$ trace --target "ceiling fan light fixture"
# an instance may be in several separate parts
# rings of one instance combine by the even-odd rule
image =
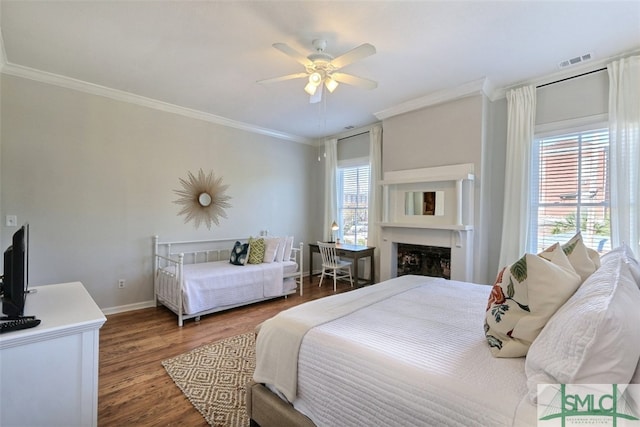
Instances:
[[[322,75],[318,72],[313,72],[313,73],[309,75],[309,83],[313,84],[316,86],[320,85],[322,81]]]
[[[339,83],[330,77],[327,77],[325,81],[325,85],[327,89],[330,93],[333,93],[336,88],[338,87]]]
[[[318,85],[315,84],[311,82],[310,82],[305,86],[304,90],[310,95],[314,95],[317,89]]]
[[[307,56],[290,47],[284,43],[274,43],[273,47],[292,58],[304,67],[305,72],[296,73],[274,78],[259,80],[258,83],[271,83],[306,77],[308,81],[304,88],[305,92],[310,95],[310,103],[320,102],[325,86],[329,93],[333,93],[340,84],[354,85],[366,89],[373,89],[377,87],[377,82],[349,74],[339,72],[340,69],[356,61],[377,53],[375,47],[367,42],[337,57],[331,55],[325,52],[326,40],[318,39],[313,41],[315,52]]]
[[[309,75],[308,81],[309,81],[307,85],[305,87],[305,91],[310,95],[314,95],[317,89],[322,83],[323,78],[321,74],[318,72],[314,72]]]

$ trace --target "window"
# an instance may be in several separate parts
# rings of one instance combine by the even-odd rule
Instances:
[[[368,231],[368,204],[370,167],[368,163],[365,165],[352,165],[338,168],[338,197],[339,229],[338,235],[344,243],[365,245],[367,243]]]
[[[529,251],[539,252],[556,242],[564,243],[580,230],[586,245],[601,252],[610,251],[610,205],[608,176],[609,152],[609,134],[607,128],[588,131],[560,134],[538,139],[534,142],[532,156],[532,171],[531,214]]]

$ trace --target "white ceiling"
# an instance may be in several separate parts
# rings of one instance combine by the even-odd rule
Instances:
[[[429,95],[455,89],[486,78],[485,88],[502,88],[560,73],[557,65],[563,60],[591,52],[595,58],[584,67],[640,49],[640,1],[337,1],[25,1],[1,0],[0,9],[5,55],[3,72],[53,78],[61,76],[190,109],[234,124],[273,130],[296,141],[341,133],[348,126],[361,127],[379,121],[375,114]],[[378,53],[345,67],[342,71],[378,81],[378,88],[370,91],[342,84],[320,104],[310,104],[301,79],[265,85],[257,84],[257,80],[304,71],[302,66],[270,45],[280,41],[308,55],[313,38],[327,39],[327,52],[337,56],[367,41],[375,46]]]

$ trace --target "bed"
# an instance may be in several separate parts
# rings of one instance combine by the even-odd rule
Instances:
[[[303,265],[302,252],[303,242],[297,248],[292,245],[293,237],[289,238],[289,246],[279,251],[280,259],[275,259],[276,254],[267,262],[238,265],[230,263],[231,254],[237,243],[246,244],[247,239],[227,239],[196,241],[160,242],[159,236],[153,236],[154,295],[157,305],[164,305],[178,316],[178,325],[183,326],[185,320],[193,318],[197,320],[204,315],[278,297],[285,297],[296,292],[299,287],[302,295]],[[270,238],[274,241],[280,240],[285,247],[286,238]]]
[[[536,382],[561,383],[571,380],[581,384],[590,379],[584,376],[584,359],[605,367],[613,358],[620,372],[607,372],[605,383],[623,384],[639,382],[640,316],[635,308],[640,304],[640,267],[635,260],[613,254],[554,315],[531,346],[530,352],[534,357],[493,357],[483,328],[491,286],[420,276],[403,276],[372,286],[310,302],[284,311],[260,326],[256,344],[257,364],[254,379],[247,387],[247,409],[253,424],[263,426],[384,426],[395,425],[524,426],[537,424]],[[596,321],[574,322],[579,331],[566,326],[584,302],[594,312],[592,298],[601,298],[603,288],[611,289],[611,295],[624,293],[624,301],[634,301],[625,307],[612,306],[613,326]],[[583,338],[591,334],[614,335],[619,338],[600,349],[597,339],[571,343],[572,336]],[[569,335],[558,345],[557,330]],[[619,324],[629,325],[621,338]],[[569,372],[575,374],[571,379],[562,375]],[[626,268],[624,277],[615,272]],[[575,359],[578,367],[567,367]],[[609,311],[608,302],[602,306]]]

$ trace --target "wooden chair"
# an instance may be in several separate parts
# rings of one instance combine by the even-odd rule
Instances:
[[[353,282],[351,272],[352,261],[348,261],[342,260],[337,256],[335,243],[331,243],[317,242],[318,244],[322,259],[322,273],[319,286],[321,286],[325,274],[333,276],[334,292],[336,291],[336,281],[342,279],[348,278],[353,288]]]

